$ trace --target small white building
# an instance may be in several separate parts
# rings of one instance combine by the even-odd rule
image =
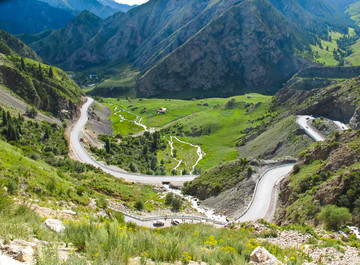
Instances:
[[[158,109],[157,112],[160,113],[165,113],[167,109],[162,107],[163,108]]]

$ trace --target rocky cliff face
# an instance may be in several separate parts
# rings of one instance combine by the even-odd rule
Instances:
[[[323,116],[341,121],[348,124],[349,122],[351,127],[355,129],[357,125],[358,117],[356,110],[358,107],[358,102],[360,98],[359,88],[360,86],[360,77],[355,77],[357,78],[350,79],[344,82],[335,84],[328,87],[310,90],[310,91],[297,90],[286,87],[280,90],[275,96],[273,104],[275,108],[279,108],[285,107],[287,114]]]

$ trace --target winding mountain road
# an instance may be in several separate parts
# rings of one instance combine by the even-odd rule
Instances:
[[[235,218],[234,222],[235,221],[245,222],[248,221],[254,221],[266,217],[271,208],[271,204],[276,202],[272,202],[273,192],[274,188],[276,184],[288,174],[290,173],[294,165],[295,164],[288,164],[286,165],[280,166],[270,169],[263,174],[261,178],[258,182],[256,186],[252,200],[248,208],[239,218]]]
[[[149,184],[158,184],[171,182],[180,183],[193,180],[197,177],[193,175],[189,176],[150,176],[137,174],[125,173],[109,167],[97,161],[92,157],[88,153],[82,145],[80,141],[80,133],[83,130],[88,119],[88,108],[93,102],[93,98],[87,98],[87,101],[81,109],[81,114],[79,119],[73,128],[70,134],[70,148],[73,152],[79,161],[90,164],[101,169],[105,172],[119,178],[122,178],[128,181]],[[251,202],[246,210],[239,216],[231,221],[241,221],[239,222],[251,221],[266,217],[270,211],[273,204],[274,186],[282,179],[291,172],[294,164],[288,164],[272,168],[263,173],[256,185],[255,191]],[[312,128],[308,123],[313,118],[310,116],[297,116],[297,122],[314,140],[319,141],[325,140],[325,137]],[[126,218],[136,221],[131,215]],[[138,219],[137,222],[142,223]]]
[[[316,141],[323,141],[327,138],[325,136],[311,126],[310,122],[314,119],[316,119],[314,117],[307,115],[299,115],[296,120],[297,124],[303,129],[304,129],[307,134]],[[343,123],[339,121],[332,120],[335,125],[342,131],[349,129],[349,127]]]
[[[166,182],[178,183],[182,183],[186,181],[190,181],[198,177],[194,175],[184,176],[151,176],[136,174],[129,173],[118,171],[112,167],[107,166],[97,161],[92,157],[88,153],[82,145],[80,141],[80,134],[84,127],[88,119],[88,109],[91,104],[95,101],[91,98],[87,98],[87,102],[83,106],[81,109],[81,114],[79,119],[74,126],[70,134],[70,148],[73,153],[77,159],[81,162],[89,164],[101,169],[105,172],[110,174],[118,178],[122,178],[127,181],[136,182],[146,184],[160,184]]]
[[[305,115],[300,115],[302,116],[297,116],[296,123],[303,129],[304,129],[307,134],[316,141],[324,141],[326,138],[319,132],[313,128],[312,127],[312,126],[307,123],[315,118],[314,117]]]

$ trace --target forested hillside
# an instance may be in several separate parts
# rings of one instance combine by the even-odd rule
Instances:
[[[4,31],[0,31],[0,45],[1,49],[0,60],[0,84],[1,84],[16,94],[27,103],[52,114],[59,117],[65,117],[70,118],[76,115],[77,105],[81,100],[82,93],[79,88],[68,75],[58,68],[43,64],[39,56],[32,50],[19,40]]]

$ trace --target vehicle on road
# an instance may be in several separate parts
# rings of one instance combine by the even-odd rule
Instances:
[[[164,226],[165,222],[164,224],[164,221],[160,220],[156,220],[155,222],[154,220],[153,226],[157,227],[161,227]]]
[[[173,219],[171,222],[172,225],[179,225],[183,223],[182,221],[177,219]]]

